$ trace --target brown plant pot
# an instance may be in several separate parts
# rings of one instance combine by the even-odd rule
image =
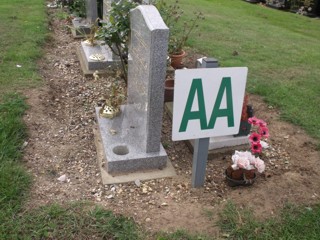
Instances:
[[[174,91],[174,79],[170,78],[166,80],[165,81],[165,89],[164,102],[171,102],[173,101]]]
[[[181,54],[170,54],[171,64],[171,66],[175,69],[179,69],[183,67],[182,61],[186,54],[186,52],[182,50]]]
[[[232,187],[236,186],[240,186],[240,185],[244,186],[248,186],[253,184],[256,178],[256,174],[254,168],[253,170],[249,170],[241,169],[233,170],[231,166],[229,166],[226,170],[225,172],[228,185]]]

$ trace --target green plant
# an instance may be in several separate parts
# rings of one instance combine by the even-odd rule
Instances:
[[[155,4],[159,11],[164,21],[170,30],[169,44],[168,49],[169,54],[177,54],[177,55],[181,54],[184,47],[190,35],[198,26],[199,20],[203,20],[205,18],[201,12],[194,12],[194,16],[189,19],[182,22],[181,18],[184,12],[181,9],[179,5],[179,1],[177,0],[171,5],[167,5],[167,2],[164,0],[158,0]]]
[[[71,13],[78,17],[85,18],[86,16],[86,11],[85,0],[72,0],[68,2],[69,9]]]
[[[127,68],[126,64],[128,55],[128,46],[130,31],[130,10],[137,6],[137,4],[128,0],[119,0],[121,1],[111,3],[112,10],[111,8],[110,13],[109,20],[107,23],[103,24],[98,34],[99,37],[104,40],[114,54],[120,57],[121,62],[125,81],[127,81]]]

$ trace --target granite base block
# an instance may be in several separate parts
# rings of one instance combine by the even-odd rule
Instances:
[[[97,153],[97,159],[101,174],[102,183],[105,185],[108,184],[116,184],[129,182],[133,182],[137,180],[144,181],[153,179],[164,178],[171,178],[176,177],[176,173],[174,168],[172,164],[168,158],[166,167],[160,170],[161,169],[144,170],[131,173],[125,173],[115,174],[107,172],[105,166],[106,162],[104,154],[104,148],[102,142],[100,133],[97,126],[93,128],[95,138],[95,142]]]
[[[84,61],[86,65],[89,70],[101,70],[105,69],[113,63],[112,54],[110,48],[106,45],[87,46],[84,42],[81,42],[81,49],[83,53]],[[105,59],[101,61],[90,60],[90,56],[94,54],[99,54],[103,55]]]
[[[139,134],[140,136],[142,130],[138,127],[133,127],[130,119],[125,117],[126,106],[121,106],[122,112],[120,115],[112,119],[103,118],[99,116],[99,112],[100,108],[96,108],[96,115],[98,122],[98,129],[101,135],[101,140],[103,145],[105,158],[106,158],[106,164],[105,168],[108,173],[121,173],[132,172],[151,169],[162,169],[166,167],[168,157],[162,145],[161,144],[159,152],[146,153],[140,145]]]
[[[87,23],[86,20],[87,19],[78,18],[76,18],[72,20],[72,23],[73,27],[71,29],[72,34],[74,38],[85,38],[85,36],[90,34],[92,25]]]

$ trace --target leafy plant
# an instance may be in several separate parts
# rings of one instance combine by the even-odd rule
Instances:
[[[179,1],[177,0],[172,5],[168,5],[164,0],[158,0],[155,4],[159,11],[164,21],[170,30],[169,44],[168,49],[169,54],[181,54],[184,47],[190,35],[198,26],[198,22],[204,19],[203,13],[199,12],[194,12],[194,16],[187,21],[184,21],[181,25],[180,21],[182,21],[181,18],[184,12],[181,9],[179,5]]]
[[[110,12],[109,20],[107,23],[103,24],[98,34],[99,37],[104,40],[114,54],[120,57],[122,67],[125,81],[127,77],[127,68],[126,64],[128,56],[128,46],[130,31],[130,10],[137,6],[137,4],[133,2],[126,0],[119,0],[121,1],[111,3],[112,8]]]
[[[69,3],[68,4],[70,12],[74,14],[74,15],[78,17],[85,18],[86,16],[86,9],[85,0],[71,0],[67,2]]]

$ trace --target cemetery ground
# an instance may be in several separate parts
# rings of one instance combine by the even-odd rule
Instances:
[[[267,225],[259,225],[241,211],[249,207],[257,219],[261,220],[279,216],[284,205],[291,203],[302,206],[297,212],[295,208],[288,208],[284,219],[297,228],[303,226],[304,217],[310,212],[314,215],[313,222],[317,223],[318,206],[320,193],[318,187],[320,182],[318,142],[307,135],[301,128],[282,121],[280,117],[280,110],[273,105],[264,103],[260,97],[251,94],[250,101],[254,107],[256,116],[265,120],[269,125],[271,138],[270,142],[271,148],[267,150],[264,157],[267,167],[266,173],[258,179],[252,187],[231,188],[226,185],[223,173],[230,160],[231,153],[217,154],[214,160],[208,160],[206,181],[204,188],[192,189],[190,185],[192,155],[184,142],[171,142],[171,120],[166,112],[164,116],[162,142],[177,172],[178,177],[141,182],[141,186],[131,183],[105,186],[101,184],[99,169],[97,165],[93,131],[95,125],[94,108],[109,91],[111,81],[118,78],[117,73],[97,79],[83,77],[75,51],[79,41],[72,39],[64,19],[57,18],[56,10],[49,10],[51,36],[44,47],[44,55],[38,63],[43,86],[31,89],[19,83],[12,85],[8,74],[8,83],[4,84],[10,91],[20,85],[20,92],[27,97],[26,101],[29,107],[23,117],[27,130],[28,137],[25,142],[21,142],[25,135],[19,135],[11,141],[24,146],[22,164],[30,174],[25,174],[21,167],[8,159],[19,159],[15,146],[9,151],[10,143],[0,149],[6,152],[1,168],[1,178],[9,178],[13,176],[12,187],[4,197],[0,195],[1,213],[0,217],[10,223],[9,227],[1,222],[0,232],[14,232],[18,229],[17,235],[53,238],[72,238],[83,239],[102,238],[103,234],[114,231],[118,232],[118,238],[138,239],[138,231],[126,217],[130,217],[143,229],[147,231],[149,239],[154,239],[157,232],[184,229],[191,233],[200,233],[213,237],[222,237],[224,230],[218,227],[219,213],[226,209],[224,216],[228,221],[223,224],[237,236],[252,234],[262,234],[264,228],[275,234]],[[25,109],[22,99],[16,96],[12,96],[1,102],[1,115],[10,112],[2,109],[13,109],[11,128],[24,129],[18,120]],[[15,186],[14,181],[28,185],[31,175],[33,180],[28,197],[20,199],[19,195],[25,186]],[[14,212],[15,217],[5,218],[6,210],[11,210],[8,206],[21,207],[22,211]],[[290,236],[300,233],[285,227],[285,222],[277,230]],[[14,67],[3,72],[14,74],[17,72],[19,60],[13,58]],[[186,64],[191,67],[199,55],[190,53]],[[15,79],[40,79],[26,71],[25,76],[14,76]],[[123,214],[124,218],[117,218],[100,208],[96,209],[92,203],[116,214]],[[62,183],[56,179],[65,173],[68,181]],[[307,230],[312,234],[320,231],[316,227]],[[167,237],[175,240],[179,233]],[[303,211],[300,218],[294,214]],[[12,200],[6,201],[10,197],[9,191],[12,195]],[[29,66],[22,65],[22,71]],[[228,202],[233,202],[238,209]],[[91,208],[91,212],[83,211]],[[2,124],[5,118],[0,118]],[[305,230],[299,234],[306,234]]]

